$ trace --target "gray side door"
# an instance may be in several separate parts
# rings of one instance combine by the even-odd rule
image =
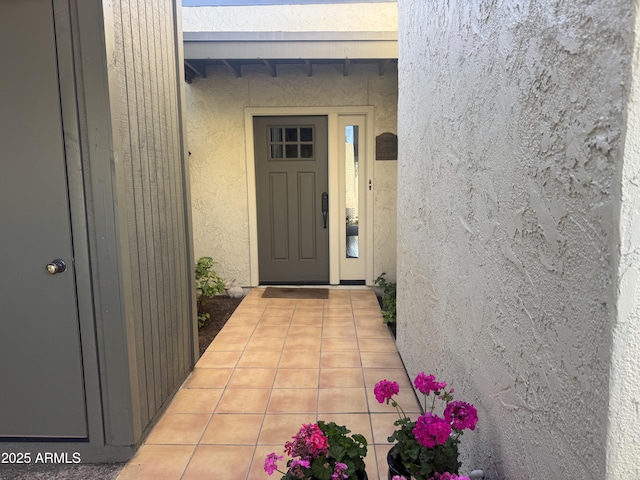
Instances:
[[[257,203],[259,269],[260,284],[327,284],[329,280],[328,221],[323,214],[323,193],[328,192],[327,118],[323,116],[299,116],[293,117],[279,116],[275,117],[254,117],[254,123]]]
[[[84,384],[82,367],[64,146],[62,132],[53,13],[51,0],[9,0],[0,2],[0,64],[4,66],[0,79],[0,246],[3,266],[0,277],[0,381],[2,392],[0,415],[0,437],[87,438]],[[66,272],[48,273],[47,264],[58,258],[66,262]]]

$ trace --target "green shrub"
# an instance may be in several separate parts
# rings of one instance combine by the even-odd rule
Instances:
[[[221,294],[225,292],[225,282],[223,278],[219,277],[213,268],[217,263],[210,257],[201,257],[197,262],[195,266],[196,288],[197,309],[198,317],[198,326],[202,327],[210,317],[209,313],[204,313],[203,308],[206,304],[208,299],[213,297],[217,294]]]
[[[385,272],[376,278],[375,283],[383,290],[381,299],[382,301],[382,305],[381,309],[383,316],[383,324],[396,323],[396,282],[389,282],[384,278]]]

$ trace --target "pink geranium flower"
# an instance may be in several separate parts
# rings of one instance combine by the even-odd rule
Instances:
[[[279,456],[274,452],[270,453],[265,460],[264,466],[264,470],[269,474],[267,475],[271,475],[277,470],[277,466],[276,462],[283,459],[283,456]]]
[[[414,381],[414,385],[417,390],[426,395],[428,395],[432,392],[438,392],[443,389],[447,386],[447,382],[437,382],[434,375],[427,375],[423,372],[420,372],[416,377]]]
[[[434,415],[430,411],[418,417],[413,432],[418,442],[422,445],[428,448],[432,448],[436,445],[441,445],[445,443],[451,434],[451,426],[446,420]]]
[[[461,430],[467,429],[474,430],[478,420],[476,408],[471,404],[461,401],[451,401],[446,407],[444,411],[444,416],[454,429]]]
[[[380,403],[387,402],[388,404],[392,396],[399,393],[399,386],[397,382],[388,381],[387,379],[379,381],[374,388],[374,393],[376,400]]]
[[[469,477],[465,476],[458,476],[457,474],[446,472],[442,473],[435,473],[434,476],[429,479],[430,480],[470,480]]]

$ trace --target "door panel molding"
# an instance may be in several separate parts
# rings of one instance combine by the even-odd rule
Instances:
[[[329,214],[328,218],[329,238],[329,284],[336,285],[340,283],[340,223],[343,216],[331,213],[339,211],[340,203],[338,194],[340,187],[339,149],[344,146],[340,137],[339,120],[340,116],[351,115],[364,115],[366,119],[366,143],[368,172],[367,180],[372,179],[372,163],[375,139],[373,134],[374,106],[349,106],[341,107],[322,106],[318,107],[245,107],[244,112],[245,136],[245,153],[247,176],[248,216],[250,268],[250,286],[259,286],[256,182],[253,116],[326,116],[328,124],[328,172]],[[373,200],[372,191],[367,190],[367,236],[366,280],[366,285],[373,285]]]

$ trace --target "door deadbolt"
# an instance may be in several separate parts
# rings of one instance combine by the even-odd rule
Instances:
[[[55,259],[48,264],[46,265],[46,269],[49,274],[53,275],[55,274],[64,272],[66,269],[66,263],[61,259]]]

